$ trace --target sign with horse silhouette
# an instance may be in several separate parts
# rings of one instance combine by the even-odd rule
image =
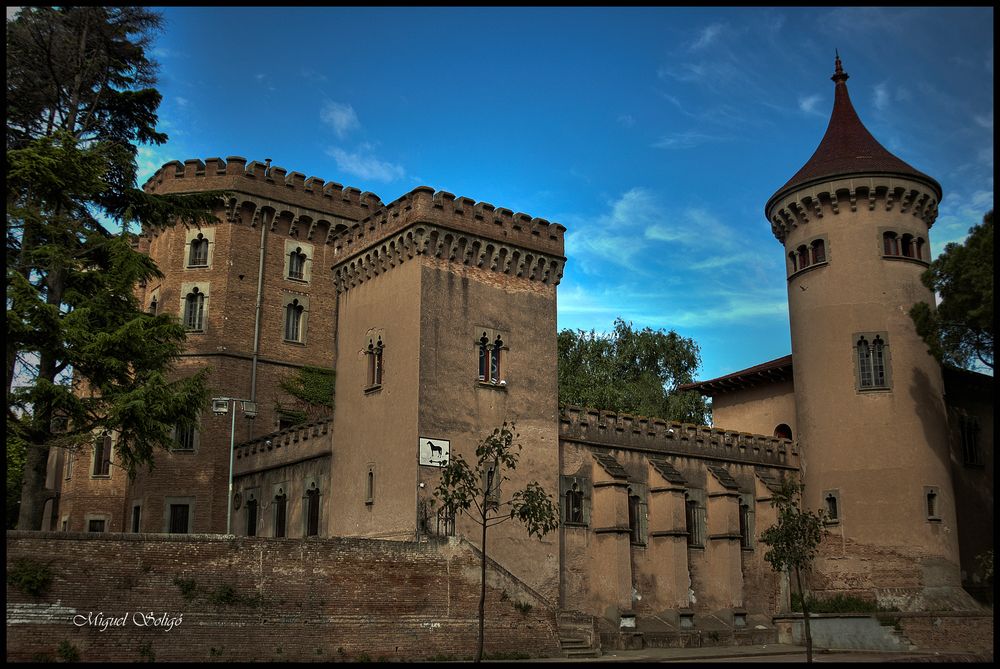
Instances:
[[[419,445],[419,465],[444,467],[448,464],[450,452],[450,441],[446,440],[425,438],[420,438]]]

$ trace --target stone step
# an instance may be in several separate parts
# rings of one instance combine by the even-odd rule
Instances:
[[[602,656],[601,651],[594,649],[563,649],[563,656],[569,658],[580,658],[589,657],[594,658]]]

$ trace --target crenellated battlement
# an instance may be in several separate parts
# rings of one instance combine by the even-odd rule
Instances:
[[[787,439],[698,425],[571,405],[562,405],[560,412],[560,439],[578,441],[599,446],[650,451],[675,455],[794,468],[798,467],[799,453],[797,443]]]
[[[560,224],[504,208],[498,208],[488,202],[478,202],[468,197],[458,197],[446,191],[436,191],[426,186],[420,186],[374,212],[368,217],[334,236],[332,242],[341,262],[382,242],[392,235],[414,223],[430,224],[528,250],[539,252],[564,260],[564,235],[566,228]]]
[[[938,203],[936,194],[932,188],[920,181],[896,176],[872,175],[832,180],[794,190],[772,204],[767,213],[775,236],[782,244],[792,229],[828,215],[837,215],[844,210],[857,211],[860,206],[872,211],[881,206],[885,212],[896,210],[899,214],[909,214],[923,222],[930,229],[938,214]]]
[[[328,454],[331,448],[332,417],[309,423],[295,426],[236,445],[234,449],[234,475],[241,475]]]
[[[257,161],[251,161],[239,156],[231,156],[224,160],[220,158],[194,159],[167,162],[143,185],[143,189],[152,193],[170,193],[213,190],[224,190],[255,195],[293,205],[309,207],[321,212],[358,220],[367,216],[373,211],[383,206],[381,199],[375,194],[334,182],[327,182],[315,176],[307,177],[301,173]]]

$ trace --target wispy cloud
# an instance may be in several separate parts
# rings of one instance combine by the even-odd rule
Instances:
[[[337,102],[329,101],[321,108],[320,117],[322,121],[332,127],[339,138],[344,138],[348,133],[361,127],[359,120],[355,111],[351,105]]]
[[[633,127],[636,122],[633,116],[629,114],[622,114],[617,118],[617,122],[621,125],[625,127]]]
[[[873,104],[878,111],[883,111],[888,107],[890,100],[890,95],[886,82],[881,82],[873,87],[873,91],[874,99]]]
[[[364,143],[356,152],[350,152],[338,147],[331,147],[325,152],[335,159],[339,170],[366,180],[389,182],[405,177],[405,169],[400,165],[379,159],[372,152],[372,147]]]
[[[991,111],[988,115],[985,114],[981,115],[977,114],[973,116],[973,118],[976,124],[986,129],[993,130],[993,115]]]
[[[706,27],[700,32],[698,37],[690,47],[690,50],[695,51],[706,48],[713,43],[724,28],[723,24],[715,23]]]
[[[798,99],[798,106],[801,111],[808,114],[814,114],[821,115],[823,114],[817,107],[819,103],[823,100],[823,96],[816,94],[812,95],[806,96],[800,96]]]
[[[727,141],[727,138],[720,136],[708,134],[696,131],[685,131],[667,134],[652,145],[653,148],[658,148],[675,150],[680,149],[689,149],[706,143]]]
[[[275,91],[276,89],[269,75],[265,73],[258,73],[254,75],[255,81],[269,91]]]

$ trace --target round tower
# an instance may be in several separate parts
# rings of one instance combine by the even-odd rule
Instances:
[[[764,211],[785,251],[798,435],[803,451],[804,502],[808,508],[828,510],[832,537],[816,567],[816,589],[872,596],[905,609],[936,607],[962,600],[954,496],[950,476],[947,422],[941,369],[917,334],[908,313],[916,302],[934,303],[934,295],[919,281],[930,260],[929,234],[942,193],[938,182],[889,153],[866,129],[852,106],[846,83],[848,77],[838,56],[835,63],[835,100],[827,131],[809,161],[768,200]]]

